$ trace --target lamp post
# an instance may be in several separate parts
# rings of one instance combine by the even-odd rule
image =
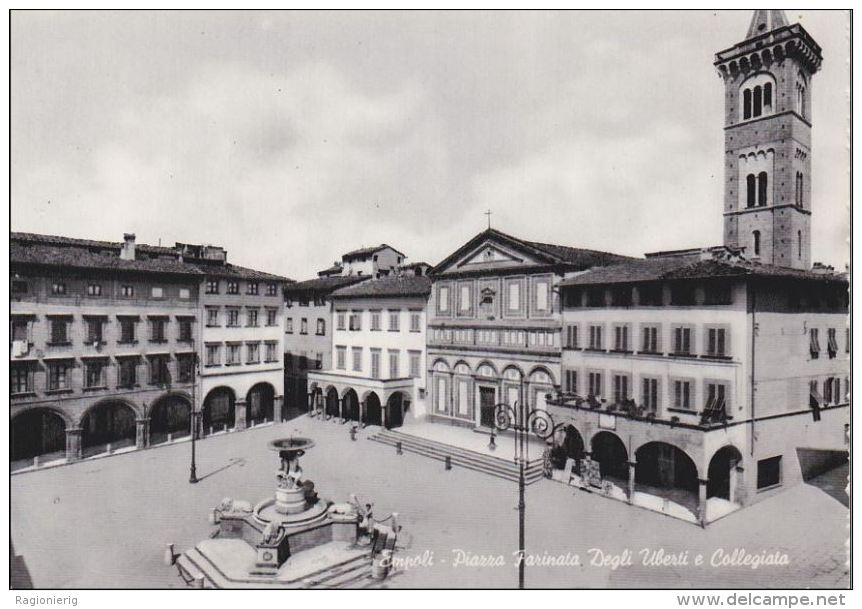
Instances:
[[[191,371],[192,373],[192,403],[190,411],[191,457],[189,483],[193,484],[198,482],[196,471],[196,440],[198,425],[197,423],[201,413],[196,410],[196,391],[195,393],[198,362],[198,357],[196,352],[193,356]]]
[[[529,435],[533,434],[545,441],[552,436],[556,428],[553,419],[549,413],[542,409],[530,409],[524,402],[516,401],[514,405],[510,405],[502,403],[495,406],[494,429],[500,432],[512,429],[515,434],[515,450],[514,461],[518,465],[519,475],[518,479],[519,491],[518,511],[519,515],[519,589],[525,589],[525,517],[526,513],[525,494],[525,470],[528,464],[529,454]]]

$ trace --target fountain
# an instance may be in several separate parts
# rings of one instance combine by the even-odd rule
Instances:
[[[299,437],[289,437],[269,442],[268,448],[279,453],[280,466],[276,473],[276,493],[253,506],[248,502],[226,498],[210,512],[210,523],[218,527],[212,536],[181,555],[175,555],[171,548],[168,562],[175,565],[186,584],[198,587],[225,588],[295,588],[365,586],[386,577],[398,533],[397,514],[392,514],[390,523],[376,522],[363,509],[353,494],[348,502],[334,504],[319,497],[311,480],[305,479],[298,459],[315,445],[312,439]]]

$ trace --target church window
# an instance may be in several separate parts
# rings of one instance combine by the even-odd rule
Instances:
[[[762,207],[767,205],[767,197],[768,177],[766,172],[759,172],[757,179],[758,195],[758,199],[757,204]]]
[[[759,256],[761,252],[761,235],[760,231],[753,231],[753,239],[754,243],[753,250],[755,256]]]
[[[743,92],[743,118],[746,120],[751,118],[751,90],[746,88]]]
[[[802,234],[800,229],[797,234],[797,241],[798,257],[801,261],[802,257]]]
[[[768,82],[763,86],[763,103],[764,109],[771,109],[772,105],[772,83]]]
[[[756,196],[756,178],[754,174],[749,174],[746,179],[747,193],[746,202],[746,206],[750,208],[755,206]]]
[[[753,93],[753,104],[752,115],[755,117],[762,115],[762,90],[760,86],[755,86]]]

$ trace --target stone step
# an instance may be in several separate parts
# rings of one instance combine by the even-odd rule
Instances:
[[[519,476],[519,469],[517,464],[509,460],[450,445],[440,442],[391,430],[383,430],[368,439],[395,447],[396,443],[401,442],[402,449],[417,454],[444,461],[447,456],[451,458],[452,464],[512,481],[517,481]],[[528,484],[534,483],[543,478],[543,465],[541,457],[530,461],[525,470],[525,479]]]
[[[364,555],[333,567],[328,568],[307,576],[303,578],[303,582],[311,588],[340,588],[341,584],[356,577],[360,574],[369,574],[371,561],[369,555]]]

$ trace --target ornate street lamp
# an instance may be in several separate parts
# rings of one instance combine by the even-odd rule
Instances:
[[[199,481],[196,474],[196,439],[198,427],[198,421],[202,413],[196,410],[196,391],[195,393],[198,364],[198,357],[196,352],[193,356],[192,367],[191,366],[192,375],[192,403],[190,411],[191,458],[189,482],[193,484]]]
[[[529,438],[530,433],[544,440],[550,438],[556,430],[552,416],[546,411],[542,409],[530,409],[524,403],[518,401],[512,406],[502,403],[495,406],[494,430],[500,432],[508,430],[513,430],[515,434],[515,451],[514,460],[519,469],[519,500],[518,504],[519,516],[519,589],[525,588],[525,469],[528,464],[529,452]]]

